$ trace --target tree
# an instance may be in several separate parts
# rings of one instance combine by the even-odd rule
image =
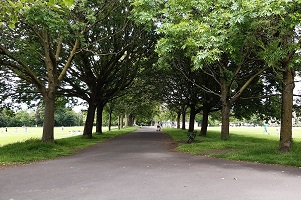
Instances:
[[[21,17],[22,19],[22,12],[27,9],[28,9],[33,5],[33,1],[29,0],[17,0],[13,1],[5,0],[1,3],[0,16],[0,27],[3,23],[6,24],[11,28],[14,28],[16,23],[18,22]],[[74,4],[74,0],[52,0],[48,1],[43,1],[35,2],[36,4],[53,7],[54,6],[61,6],[71,8]]]
[[[222,124],[221,137],[225,139],[229,137],[229,114],[232,106],[251,83],[262,73],[268,68],[273,67],[283,73],[282,112],[280,144],[280,148],[283,152],[288,150],[291,142],[291,121],[293,80],[295,68],[291,65],[296,62],[297,53],[300,48],[299,35],[300,19],[296,16],[300,16],[300,2],[288,2],[283,0],[267,1],[263,2],[259,1],[240,1],[236,2],[232,1],[176,1],[136,1],[132,4],[136,6],[134,14],[140,21],[154,23],[158,24],[157,29],[164,36],[159,42],[158,46],[161,52],[161,56],[167,55],[175,47],[186,49],[188,53],[192,55],[195,66],[205,68],[211,65],[207,64],[215,64],[221,86],[222,112]],[[249,77],[239,87],[235,85],[237,75],[242,75],[246,71],[242,68],[249,68],[252,72]],[[231,94],[233,85],[235,86],[233,95]],[[150,7],[155,7],[155,9],[150,9]]]
[[[74,56],[78,50],[80,41],[79,36],[83,29],[79,25],[76,16],[66,7],[62,6],[60,7],[45,1],[39,1],[34,3],[30,1],[16,1],[12,10],[16,23],[13,29],[9,28],[10,22],[6,23],[2,23],[1,30],[0,53],[0,65],[4,67],[8,72],[12,72],[27,83],[28,87],[35,87],[37,92],[41,94],[45,103],[45,112],[42,141],[46,142],[50,142],[54,140],[53,125],[54,127],[54,106],[58,87],[65,76],[68,69],[71,65]],[[18,13],[16,9],[24,4],[26,5]],[[6,1],[4,8],[8,7],[8,1]]]
[[[96,108],[97,109],[96,124],[96,132],[102,133],[102,114],[104,106],[111,100],[120,96],[124,95],[124,90],[128,88],[141,70],[144,63],[148,62],[148,57],[153,51],[154,42],[152,38],[153,34],[146,33],[143,27],[139,27],[132,21],[128,17],[130,10],[129,5],[127,1],[115,1],[106,1],[102,2],[96,1],[91,1],[87,6],[91,8],[100,7],[101,11],[95,16],[96,20],[96,24],[83,36],[84,43],[89,46],[89,50],[78,53],[75,59],[75,66],[69,70],[64,84],[59,90],[65,95],[78,97],[86,101],[89,106],[84,131],[84,135],[90,139],[92,136],[92,131]]]
[[[137,7],[137,14],[142,20],[151,21],[155,19],[160,24],[157,28],[162,37],[158,42],[157,47],[157,51],[160,57],[166,58],[170,57],[174,48],[183,49],[192,60],[193,68],[202,68],[206,74],[209,74],[220,86],[220,93],[203,87],[206,92],[211,92],[217,95],[221,98],[222,112],[222,121],[221,138],[226,140],[229,136],[229,122],[230,110],[236,100],[240,97],[241,93],[245,90],[258,75],[266,69],[259,65],[259,68],[251,67],[252,71],[246,77],[244,72],[241,69],[250,67],[252,60],[246,58],[251,55],[252,48],[247,48],[246,43],[247,39],[243,33],[239,31],[234,22],[230,23],[232,19],[230,13],[232,7],[230,2],[224,3],[218,2],[213,6],[208,2],[198,2],[170,1],[166,2],[156,1],[158,3],[157,8],[150,11],[145,10],[154,3],[147,1],[137,1],[133,4]],[[237,86],[237,80],[244,77],[244,82],[240,81],[241,85]],[[230,36],[235,35],[235,37]]]
[[[289,151],[292,143],[292,122],[293,100],[294,79],[296,70],[300,69],[300,57],[299,53],[301,45],[300,33],[300,9],[301,3],[297,1],[293,1],[289,2],[281,0],[266,2],[262,4],[257,3],[252,6],[252,12],[248,15],[250,39],[258,49],[257,54],[261,59],[265,61],[266,65],[273,69],[277,77],[281,77],[279,81],[282,85],[281,122],[279,149],[284,152]]]

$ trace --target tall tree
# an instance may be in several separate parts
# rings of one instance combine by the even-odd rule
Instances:
[[[294,1],[277,0],[269,1],[213,1],[136,1],[132,4],[136,7],[134,15],[141,21],[158,24],[157,29],[163,36],[158,45],[161,55],[165,56],[175,47],[186,49],[188,54],[192,54],[195,67],[201,67],[205,69],[211,64],[215,64],[215,70],[210,70],[213,72],[217,71],[218,79],[221,89],[222,113],[223,113],[221,137],[225,139],[229,137],[229,116],[230,110],[233,105],[250,84],[262,73],[268,68],[273,67],[283,73],[282,112],[280,144],[280,149],[286,151],[289,149],[291,138],[291,125],[292,91],[294,87],[293,80],[295,68],[291,65],[296,62],[296,57],[297,53],[300,48],[299,35],[300,20],[298,16],[300,15],[300,2]],[[243,69],[250,69],[248,77],[240,86],[236,85],[238,76],[242,77],[246,70]]]
[[[252,48],[247,48],[246,43],[247,39],[241,30],[234,26],[236,22],[231,22],[231,2],[222,2],[217,1],[212,7],[212,3],[204,1],[203,2],[193,1],[170,1],[166,2],[158,1],[153,2],[147,1],[137,1],[132,4],[136,6],[135,16],[139,17],[138,21],[142,20],[160,24],[157,29],[162,36],[157,45],[157,51],[160,57],[167,58],[174,55],[171,54],[175,48],[184,50],[188,56],[192,58],[193,68],[203,68],[205,73],[212,77],[220,87],[219,91],[209,91],[221,97],[222,113],[222,119],[221,138],[226,140],[229,136],[229,119],[231,107],[241,94],[251,83],[265,68],[260,65],[251,68],[252,71],[245,75],[244,68],[249,68],[250,64],[253,60],[247,59],[251,54]],[[244,77],[244,82],[240,81],[241,85],[237,85],[237,80]],[[148,10],[149,7],[156,5],[156,9]],[[209,89],[203,87],[208,93]]]
[[[97,132],[101,132],[102,111],[106,103],[115,98],[122,95],[122,91],[131,85],[144,63],[148,61],[148,57],[153,49],[154,43],[152,38],[154,34],[147,33],[143,28],[138,26],[128,18],[130,10],[130,7],[127,1],[117,1],[107,1],[103,2],[95,1],[90,1],[87,6],[92,8],[97,7],[103,9],[95,16],[97,27],[96,25],[84,34],[84,40],[87,45],[89,50],[80,52],[75,58],[76,66],[69,70],[64,86],[59,89],[65,94],[78,97],[88,102],[89,106],[84,131],[84,135],[88,137],[92,137],[92,130],[96,108],[97,110]]]
[[[291,1],[289,2],[281,0],[273,1],[268,4],[261,5],[257,5],[259,11],[252,21],[251,25],[252,31],[258,37],[252,39],[259,48],[258,54],[276,73],[277,77],[281,77],[279,82],[282,86],[281,124],[279,149],[284,152],[286,152],[290,150],[292,142],[292,123],[293,101],[293,92],[295,85],[294,81],[295,75],[295,71],[300,70],[300,55],[299,53],[301,48],[300,27],[301,2],[297,1]],[[264,9],[265,13],[261,13]]]
[[[17,22],[12,30],[10,22],[6,23],[2,23],[1,30],[0,55],[0,65],[6,68],[1,68],[15,73],[18,77],[26,82],[29,87],[34,87],[40,93],[44,100],[45,104],[45,112],[42,141],[49,142],[54,141],[54,134],[53,130],[54,122],[54,104],[57,93],[57,89],[66,74],[66,72],[71,65],[74,56],[79,47],[79,34],[84,30],[78,24],[77,17],[72,14],[68,7],[52,5],[45,1],[34,2],[30,1],[15,1],[16,4],[20,3],[25,5],[20,12],[12,10],[19,15],[16,16]]]

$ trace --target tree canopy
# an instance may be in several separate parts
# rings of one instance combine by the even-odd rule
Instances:
[[[234,1],[230,0],[222,1],[182,1],[178,0],[162,1],[137,0],[132,3],[134,7],[133,17],[140,23],[147,23],[150,27],[154,27],[161,36],[157,44],[157,51],[161,60],[169,60],[174,54],[174,49],[181,49],[185,51],[187,56],[191,57],[194,69],[201,68],[215,78],[220,86],[220,93],[222,109],[222,124],[221,137],[225,139],[229,137],[229,118],[230,110],[244,91],[260,77],[263,81],[265,71],[272,68],[277,77],[281,77],[278,81],[283,83],[282,90],[282,107],[280,141],[280,149],[284,151],[289,150],[291,141],[291,121],[294,81],[294,73],[297,69],[300,57],[297,53],[300,49],[299,29],[300,25],[300,2],[296,1],[275,0],[263,1]]]
[[[206,127],[209,113],[221,109],[221,139],[230,138],[229,125],[231,115],[241,118],[252,118],[255,114],[266,120],[271,117],[280,118],[281,126],[279,148],[283,151],[289,151],[292,140],[292,122],[294,81],[296,74],[300,69],[300,28],[301,2],[284,0],[248,1],[218,0],[214,1],[150,0],[112,1],[102,0],[80,1],[66,0],[38,1],[27,0],[7,1],[1,6],[0,29],[0,74],[8,74],[0,82],[2,104],[8,97],[20,102],[42,99],[45,105],[43,141],[53,141],[53,125],[58,123],[55,119],[55,102],[59,96],[84,99],[89,105],[84,134],[91,138],[95,115],[97,109],[97,131],[101,133],[102,113],[107,103],[110,114],[117,109],[134,122],[134,117],[146,118],[155,112],[151,107],[157,108],[158,101],[176,113],[179,123],[181,114],[184,129],[186,112],[189,111],[191,124],[189,131],[193,129],[194,117],[199,113],[203,114],[202,135],[206,135]],[[137,113],[138,109],[144,109],[144,113]]]

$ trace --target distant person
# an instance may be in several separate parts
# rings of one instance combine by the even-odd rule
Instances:
[[[8,128],[6,126],[5,131],[8,132]]]
[[[160,131],[161,130],[161,126],[159,121],[157,124],[157,130],[155,131]]]
[[[269,135],[268,131],[267,127],[268,129],[268,124],[266,123],[263,124],[264,129],[264,133],[267,133]]]

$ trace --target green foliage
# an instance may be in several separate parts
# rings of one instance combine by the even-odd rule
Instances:
[[[242,62],[244,56],[241,52],[243,48],[257,47],[261,47],[265,50],[258,52],[262,59],[266,61],[268,65],[273,66],[278,65],[278,61],[286,57],[289,52],[300,48],[299,43],[290,42],[285,44],[284,37],[295,37],[296,29],[300,24],[300,11],[301,3],[298,1],[274,0],[270,1],[234,1],[230,0],[206,1],[183,1],[179,0],[167,1],[162,1],[138,0],[133,2],[134,9],[133,14],[134,18],[140,23],[153,23],[156,29],[162,36],[157,45],[157,51],[160,57],[168,57],[173,48],[185,49],[189,55],[193,58],[196,67],[202,67],[206,62],[213,63],[221,59],[221,56],[226,52],[236,64]],[[278,43],[282,43],[281,47]]]
[[[68,108],[60,108],[55,110],[55,126],[78,126],[82,125],[83,121],[82,115],[79,113],[75,113],[72,109]]]
[[[65,7],[71,9],[74,5],[74,0],[52,0],[46,1],[22,0],[10,1],[12,0],[8,0],[6,1],[2,1],[1,3],[0,16],[0,26],[5,23],[5,24],[9,24],[10,28],[15,28],[15,24],[18,22],[21,17],[20,15],[21,15],[25,12],[31,8],[29,7],[40,6],[44,7],[46,6],[54,8]]]
[[[15,112],[6,108],[0,112],[0,127],[15,127],[30,126],[34,126],[35,124],[35,117],[33,113],[30,113],[26,111],[22,111]]]
[[[40,116],[44,113],[44,109],[39,109],[35,112],[22,110],[15,112],[6,108],[1,110],[0,115],[0,127],[18,127],[27,126],[32,127],[37,125],[42,127],[43,123],[43,117]],[[70,108],[63,107],[59,107],[55,112],[55,126],[79,126],[83,125],[83,114],[81,113],[77,113]]]

